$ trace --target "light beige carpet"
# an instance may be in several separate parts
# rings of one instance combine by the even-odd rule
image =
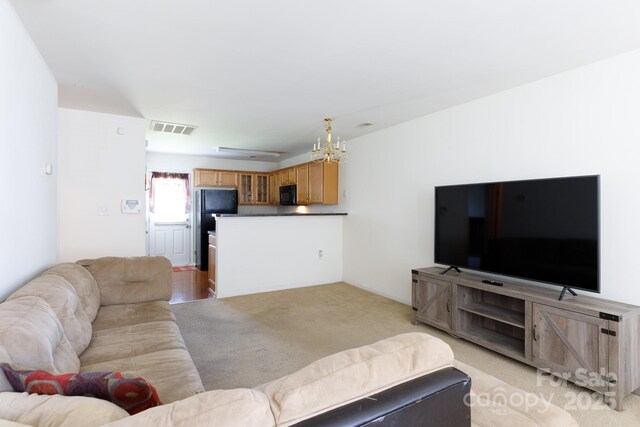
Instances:
[[[616,412],[601,403],[598,395],[570,384],[560,385],[550,377],[537,375],[536,369],[425,325],[414,326],[410,323],[411,309],[405,305],[343,283],[325,285],[222,299],[203,300],[172,305],[179,327],[207,390],[256,386],[293,372],[317,359],[342,350],[367,344],[401,333],[413,331],[425,332],[441,338],[451,346],[457,359],[522,389],[538,395],[567,410],[584,426],[640,426],[640,397],[632,395],[624,399],[624,412]]]

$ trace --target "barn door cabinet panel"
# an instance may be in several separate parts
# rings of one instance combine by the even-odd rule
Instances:
[[[533,304],[533,332],[532,353],[534,365],[566,377],[571,381],[576,382],[587,380],[583,386],[603,393],[608,391],[609,351],[610,345],[609,341],[610,335],[601,331],[608,330],[609,322],[608,320],[540,304]],[[590,373],[598,373],[594,376],[585,376]]]
[[[414,323],[421,322],[446,330],[459,337],[475,343],[601,394],[615,410],[622,410],[622,399],[632,393],[640,395],[640,307],[583,295],[573,296],[558,301],[559,291],[504,282],[502,287],[481,282],[486,277],[473,274],[450,272],[442,276],[443,267],[412,270],[412,303]]]
[[[451,299],[451,285],[450,283],[430,278],[418,277],[418,275],[414,275],[412,283],[413,307],[413,323],[416,324],[420,321],[439,328],[448,332],[451,332],[451,311],[450,307]]]

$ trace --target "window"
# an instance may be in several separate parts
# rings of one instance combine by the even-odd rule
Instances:
[[[149,202],[150,211],[153,217],[153,222],[184,222],[191,210],[189,175],[180,173],[153,172],[151,176]]]

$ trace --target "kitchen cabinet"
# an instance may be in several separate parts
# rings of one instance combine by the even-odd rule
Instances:
[[[260,203],[267,204],[269,201],[269,174],[254,174],[255,184],[255,188],[254,192],[255,198],[255,203]]]
[[[338,164],[334,163],[320,162],[311,162],[295,167],[297,186],[297,198],[298,204],[338,204]]]
[[[238,183],[239,175],[237,171],[202,169],[194,169],[194,187],[237,187]]]
[[[338,163],[333,163],[322,162],[318,163],[309,163],[309,192],[310,204],[338,204],[339,200],[338,193]]]
[[[309,195],[309,166],[310,165],[306,164],[295,167],[297,190],[297,204],[300,205],[309,204],[310,200]]]
[[[209,235],[208,258],[209,258],[208,269],[208,281],[209,287],[215,296],[216,290],[216,261],[217,241],[216,236]]]
[[[289,185],[296,184],[296,169],[294,168],[288,168],[290,169],[285,169],[280,171],[281,180],[281,184],[279,185]]]
[[[269,200],[270,204],[275,205],[280,205],[280,194],[279,190],[281,179],[281,175],[279,172],[275,172],[269,175],[269,185],[270,183],[269,192]]]
[[[239,204],[268,204],[279,205],[280,186],[297,184],[297,204],[338,204],[338,164],[322,162],[310,162],[268,173],[249,171],[219,170],[194,168],[194,187],[225,187],[238,188],[239,197]]]
[[[239,204],[265,204],[269,203],[269,173],[246,173],[242,172],[238,175],[240,176],[239,197]]]

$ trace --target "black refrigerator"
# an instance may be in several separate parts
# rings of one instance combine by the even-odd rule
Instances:
[[[237,214],[238,194],[237,189],[200,189],[196,191],[195,203],[196,243],[195,247],[196,255],[196,264],[199,269],[203,271],[208,271],[208,232],[216,230],[216,220],[215,216],[219,214]]]

